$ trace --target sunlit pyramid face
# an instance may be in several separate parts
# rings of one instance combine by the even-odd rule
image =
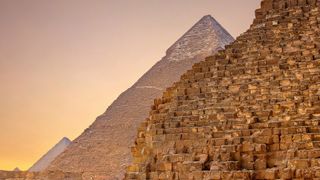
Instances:
[[[237,40],[223,50],[201,62],[196,64],[188,71],[154,103],[148,119],[141,124],[136,139],[136,144],[132,149],[133,163],[127,168],[126,179],[300,179],[315,179],[320,178],[320,145],[319,141],[320,133],[320,101],[319,90],[320,73],[319,69],[320,59],[319,19],[320,15],[319,3],[314,0],[263,0],[261,8],[256,11],[256,17],[249,30],[237,38]]]

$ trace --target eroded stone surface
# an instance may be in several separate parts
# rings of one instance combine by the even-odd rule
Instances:
[[[155,100],[149,117],[139,126],[135,145],[132,149],[133,163],[128,167],[125,179],[297,179],[320,179],[320,53],[320,15],[319,2],[315,0],[263,0],[261,8],[256,11],[256,17],[250,29],[224,50],[202,62],[196,64],[182,76],[180,81],[166,91],[161,98]]]
[[[130,148],[133,144],[136,131],[138,126],[148,114],[149,110],[154,98],[160,97],[163,90],[174,82],[178,80],[182,73],[191,68],[194,63],[198,62],[206,56],[214,54],[217,50],[221,49],[227,44],[232,42],[233,38],[210,16],[205,16],[181,38],[171,47],[169,48],[165,57],[154,66],[130,88],[119,96],[107,110],[104,114],[99,117],[90,127],[69,146],[67,150],[58,157],[47,170],[55,171],[57,170],[69,172],[84,172],[85,176],[89,178],[92,177],[96,179],[121,179],[124,175],[125,167],[131,162],[130,155]]]

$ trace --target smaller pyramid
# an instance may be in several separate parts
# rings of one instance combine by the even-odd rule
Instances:
[[[20,172],[21,170],[17,167],[14,169],[12,170],[15,172]]]
[[[36,162],[28,171],[33,172],[37,172],[45,170],[55,158],[63,152],[71,143],[71,142],[68,138],[64,137],[52,148]]]

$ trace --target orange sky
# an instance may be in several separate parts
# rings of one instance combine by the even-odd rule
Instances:
[[[259,5],[260,0],[169,0],[137,0],[133,1],[125,0],[30,0],[26,1],[16,0],[0,0],[0,7],[0,162],[0,169],[11,170],[16,167],[26,170],[48,150],[64,136],[74,139],[87,127],[94,121],[95,117],[103,113],[116,97],[130,86],[157,61],[164,55],[166,49],[197,21],[206,14],[211,14],[235,37],[246,30],[252,22],[254,15],[254,11]]]

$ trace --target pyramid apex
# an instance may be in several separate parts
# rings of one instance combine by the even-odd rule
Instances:
[[[172,61],[180,61],[176,59],[187,59],[194,56],[193,54],[197,53],[197,49],[203,48],[203,43],[201,42],[208,41],[212,43],[209,45],[222,48],[226,45],[234,41],[234,39],[210,14],[204,16],[196,23],[180,38],[166,51],[167,57],[171,56],[168,54],[173,54],[174,57],[168,59],[175,59]],[[183,48],[187,49],[189,50],[184,50],[189,52],[189,57],[185,57],[186,53],[182,54],[178,52],[184,52]],[[192,47],[196,50],[190,50],[190,47]]]
[[[189,30],[189,31],[195,28],[198,28],[198,26],[203,26],[204,24],[204,29],[201,30],[205,30],[207,28],[219,29],[220,31],[220,29],[224,31],[224,33],[228,34],[228,33],[220,24],[212,15],[209,14],[204,16]]]
[[[216,22],[216,19],[211,15],[209,14],[204,16],[200,19],[200,23],[202,21],[212,21]]]
[[[71,140],[67,137],[63,137],[62,140],[66,140],[70,141]]]
[[[65,137],[64,137],[59,141],[62,142],[71,142],[71,140],[69,138]]]
[[[204,16],[202,17],[204,18],[214,18],[209,14]]]
[[[14,169],[12,170],[15,172],[17,172],[22,171],[17,167]]]

